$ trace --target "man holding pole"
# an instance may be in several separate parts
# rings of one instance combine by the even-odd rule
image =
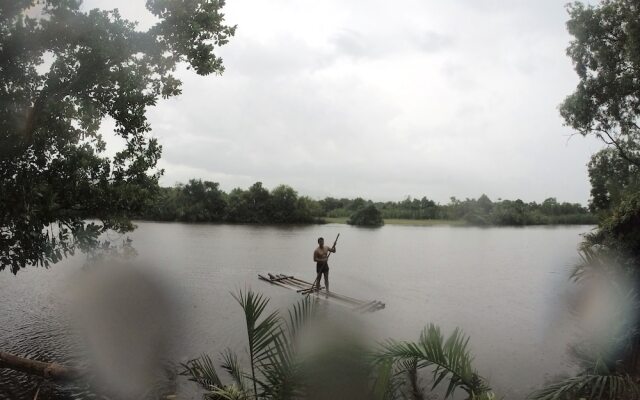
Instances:
[[[316,263],[316,268],[317,276],[312,289],[317,287],[318,291],[320,288],[320,284],[321,276],[324,275],[325,288],[328,293],[329,291],[329,284],[328,275],[329,271],[328,260],[330,253],[335,253],[337,248],[335,248],[339,235],[339,233],[332,247],[330,248],[324,245],[324,240],[322,237],[318,238],[318,246],[314,252],[313,258]]]

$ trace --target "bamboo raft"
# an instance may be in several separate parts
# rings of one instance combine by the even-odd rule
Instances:
[[[259,274],[258,278],[271,284],[293,290],[303,295],[314,295],[319,297],[322,295],[352,309],[352,310],[364,313],[377,311],[385,308],[385,304],[376,300],[371,301],[361,300],[338,294],[334,292],[323,291],[324,287],[320,287],[320,289],[312,288],[314,284],[294,277],[281,274],[274,275],[268,272],[267,277]]]

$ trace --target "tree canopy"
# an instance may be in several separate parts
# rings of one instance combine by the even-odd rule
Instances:
[[[381,212],[377,208],[374,204],[369,204],[359,209],[351,215],[347,222],[349,225],[363,226],[376,227],[384,225],[384,223]]]
[[[0,2],[0,210],[0,270],[7,267],[14,273],[29,264],[46,266],[58,261],[78,247],[88,249],[96,244],[100,234],[109,229],[124,232],[132,228],[128,218],[139,211],[156,186],[161,171],[155,168],[162,149],[152,134],[145,112],[160,99],[180,94],[180,80],[173,74],[178,63],[185,62],[200,75],[223,73],[222,59],[213,52],[217,46],[225,45],[235,31],[235,26],[225,25],[222,9],[225,0],[146,0],[147,8],[159,21],[146,31],[137,29],[136,23],[122,18],[117,10],[81,10],[81,0],[18,0]],[[115,123],[114,133],[125,144],[112,158],[105,154],[105,142],[98,131],[106,117]],[[98,222],[84,222],[91,217]]]
[[[578,282],[595,277],[602,282],[594,286],[590,282],[588,292],[593,293],[605,287],[615,287],[625,299],[617,311],[598,316],[608,328],[607,335],[584,341],[575,352],[579,357],[582,368],[577,375],[554,383],[534,393],[531,398],[541,400],[564,398],[638,398],[640,390],[636,379],[640,370],[640,323],[630,315],[638,315],[637,291],[640,273],[640,130],[638,123],[640,116],[640,6],[636,0],[605,0],[594,6],[575,3],[568,7],[570,16],[567,26],[573,39],[567,51],[574,63],[579,79],[578,87],[561,105],[560,111],[567,124],[583,135],[594,135],[609,145],[592,156],[588,166],[591,185],[590,209],[598,214],[600,219],[598,228],[587,235],[581,247],[582,262],[575,267],[571,278]],[[608,348],[613,350],[603,351],[603,342]]]
[[[636,0],[604,0],[597,6],[585,5],[579,2],[568,5],[570,17],[566,26],[573,38],[567,50],[580,80],[574,92],[566,98],[560,107],[560,112],[566,123],[582,135],[594,135],[609,145],[616,148],[622,158],[635,165],[640,167],[640,127],[637,119],[640,114],[640,81],[638,77],[640,70],[640,9]]]
[[[621,250],[621,256],[625,257],[637,250],[637,243],[632,242],[640,233],[631,231],[640,228],[637,196],[640,188],[640,79],[640,8],[635,0],[606,0],[595,6],[582,4],[578,2],[568,6],[569,16],[567,27],[573,38],[567,51],[574,64],[579,80],[576,90],[561,104],[560,111],[567,124],[583,135],[595,135],[610,146],[593,155],[589,165],[589,175],[592,186],[590,208],[600,214],[602,219],[598,233],[590,236],[588,243]],[[640,267],[640,258],[632,257],[629,267],[633,269]]]
[[[153,198],[138,217],[151,220],[195,222],[220,222],[266,224],[287,224],[316,222],[321,211],[316,201],[304,196],[300,196],[292,187],[285,185],[280,185],[270,191],[263,187],[262,182],[256,182],[246,190],[236,188],[227,193],[221,190],[218,183],[196,179],[192,179],[185,185],[180,184],[171,188],[159,188],[159,194]]]

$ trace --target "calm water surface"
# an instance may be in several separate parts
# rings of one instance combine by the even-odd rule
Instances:
[[[240,350],[245,342],[242,316],[229,291],[250,287],[271,297],[274,307],[285,306],[300,298],[295,292],[269,285],[256,279],[258,273],[284,273],[311,280],[316,275],[312,255],[318,236],[324,236],[329,244],[340,231],[338,251],[330,260],[331,290],[362,299],[377,299],[386,303],[386,310],[359,316],[368,336],[374,338],[416,339],[424,326],[432,321],[447,331],[460,326],[471,338],[470,345],[476,357],[474,365],[499,393],[510,398],[521,398],[548,379],[571,370],[566,348],[575,327],[567,310],[566,295],[572,289],[567,279],[569,269],[577,260],[576,248],[589,226],[501,228],[386,226],[379,229],[365,229],[333,224],[298,227],[269,227],[140,222],[132,236],[139,258],[171,286],[182,327],[172,356],[178,363],[206,352],[215,355],[228,346]],[[7,272],[0,273],[0,349],[40,359],[67,362],[77,362],[77,344],[70,333],[65,296],[80,272],[82,258],[76,257],[48,269],[29,268],[14,276]],[[31,399],[39,384],[42,398],[91,398],[86,388],[66,388],[40,382],[17,373],[0,370],[0,399]],[[179,377],[175,382],[179,398],[200,398],[192,384]]]

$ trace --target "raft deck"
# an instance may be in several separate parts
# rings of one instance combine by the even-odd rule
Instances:
[[[321,285],[320,290],[312,289],[313,283],[302,280],[294,277],[281,274],[274,275],[268,272],[267,276],[258,275],[259,279],[274,285],[284,287],[297,292],[303,295],[314,295],[320,297],[325,297],[333,300],[356,311],[364,313],[377,311],[385,308],[385,304],[377,300],[370,301],[360,300],[332,292],[327,292]]]

